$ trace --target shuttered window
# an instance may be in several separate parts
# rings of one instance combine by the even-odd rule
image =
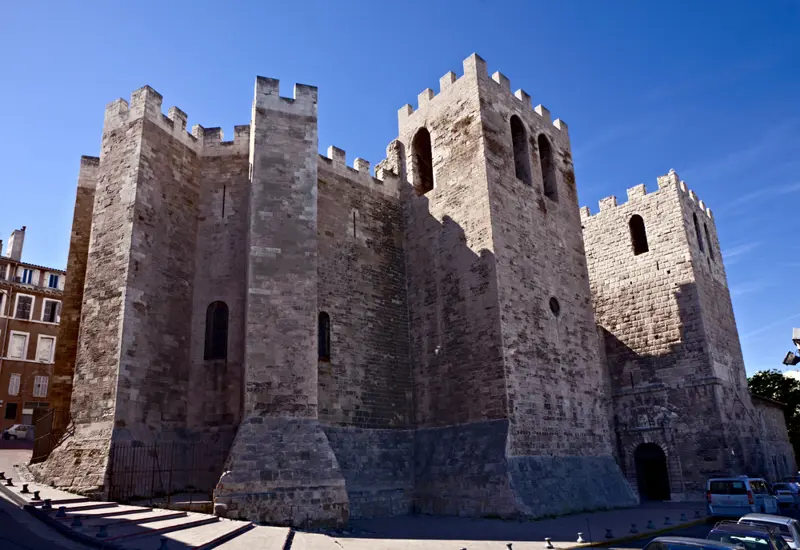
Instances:
[[[21,375],[19,374],[12,374],[10,375],[8,392],[10,396],[15,396],[19,394],[20,387]]]
[[[33,296],[19,295],[17,297],[16,307],[15,318],[19,319],[30,320],[33,306]]]
[[[33,397],[46,397],[48,388],[49,378],[48,376],[36,376],[34,380]]]
[[[53,351],[55,342],[55,338],[42,336],[39,339],[38,343],[36,360],[40,362],[51,363],[53,358]]]
[[[24,333],[12,333],[9,345],[8,358],[25,359],[28,335]]]

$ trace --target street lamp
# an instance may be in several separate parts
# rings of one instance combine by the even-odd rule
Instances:
[[[789,366],[794,366],[800,363],[800,355],[790,351],[787,354],[783,361],[783,364]],[[800,328],[793,328],[792,335],[792,341],[800,351]]]

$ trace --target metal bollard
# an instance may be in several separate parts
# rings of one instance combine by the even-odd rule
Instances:
[[[665,520],[664,524],[665,526],[669,526],[672,525],[671,521],[669,516],[665,516]]]
[[[12,478],[7,478],[5,485],[6,486],[11,487],[15,486],[13,484]]]
[[[33,492],[33,495],[32,500],[41,500],[40,497],[40,491],[37,490]]]
[[[637,524],[633,523],[631,526],[630,532],[631,534],[635,534],[639,533],[638,529],[637,528]]]
[[[686,513],[682,512],[680,516],[680,521],[683,522],[687,521],[687,518]]]
[[[653,521],[654,520],[648,520],[647,527],[647,529],[655,529],[655,525]]]
[[[168,550],[168,539],[164,537],[160,537],[160,544],[157,550]]]
[[[545,540],[547,549],[552,549],[555,547],[552,545],[551,538],[547,537],[546,537]]]
[[[23,494],[27,494],[30,492],[28,488],[28,484],[23,484],[22,486],[21,493]]]
[[[99,538],[106,538],[110,535],[108,535],[107,525],[100,525],[96,537]]]
[[[610,528],[606,528],[606,531],[605,538],[609,539],[614,538],[613,536],[612,529]]]
[[[5,478],[5,472],[3,471],[1,472],[0,473],[0,480],[4,480]]]
[[[45,499],[42,508],[42,510],[51,510],[52,508],[51,499]]]
[[[576,542],[581,544],[586,542],[583,538],[583,534],[582,532],[578,532],[578,537]]]
[[[70,525],[72,526],[70,527],[80,527],[83,525],[79,516],[75,516],[72,521]]]
[[[55,515],[56,518],[65,518],[66,516],[66,509],[64,506],[60,506],[57,511]]]

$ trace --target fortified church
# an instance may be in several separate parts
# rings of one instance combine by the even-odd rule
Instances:
[[[464,60],[462,76],[451,72],[398,113],[398,135],[374,169],[361,157],[348,166],[345,152],[333,146],[319,156],[316,87],[296,84],[290,98],[281,96],[278,80],[257,77],[249,121],[244,107],[232,141],[224,141],[220,128],[187,127],[187,115],[175,106],[162,114],[162,96],[147,86],[106,106],[100,156],[81,160],[60,334],[56,354],[54,401],[64,414],[52,428],[66,434],[36,471],[41,480],[84,494],[110,498],[127,482],[126,496],[143,496],[138,477],[124,480],[126,450],[172,443],[172,457],[150,453],[150,460],[185,465],[198,447],[204,460],[195,471],[175,469],[174,489],[208,491],[219,515],[282,524],[343,524],[350,518],[420,513],[475,516],[532,517],[635,504],[638,499],[702,499],[706,476],[721,473],[753,473],[775,478],[797,470],[779,404],[750,397],[714,216],[673,170],[657,179],[657,188],[632,187],[625,202],[604,198],[597,213],[579,207],[568,128],[497,71],[490,77],[484,60],[475,54]]]

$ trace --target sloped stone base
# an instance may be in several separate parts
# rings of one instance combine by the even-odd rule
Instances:
[[[343,526],[348,522],[349,504],[344,480],[336,458],[325,433],[317,420],[277,418],[250,416],[243,421],[238,431],[223,473],[214,492],[214,502],[217,509],[225,509],[227,517],[274,524],[300,527]]]
[[[47,460],[30,468],[38,482],[54,486],[64,490],[96,498],[103,498],[106,493],[109,458],[111,443],[111,426],[99,423],[82,426],[77,426],[74,434],[66,439],[58,446],[52,450]]]

